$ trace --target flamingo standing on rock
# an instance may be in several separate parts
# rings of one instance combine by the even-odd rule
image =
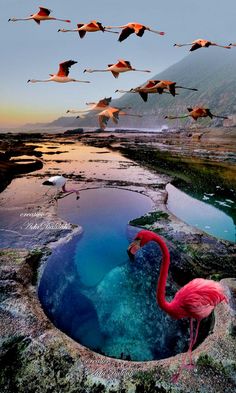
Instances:
[[[148,73],[152,71],[148,70],[141,70],[133,68],[130,62],[122,59],[119,59],[117,63],[113,64],[109,64],[107,69],[100,70],[86,69],[83,71],[86,72],[90,73],[97,72],[111,72],[115,78],[118,78],[120,73],[126,72],[129,71],[148,72]]]
[[[52,20],[56,20],[65,22],[69,23],[72,21],[65,19],[61,19],[50,16],[51,10],[44,7],[39,7],[39,12],[36,13],[29,16],[30,17],[22,18],[18,18],[12,17],[14,18],[9,18],[8,21],[16,22],[17,21],[30,20],[34,20],[39,26],[41,21]]]
[[[228,303],[228,298],[221,284],[212,280],[197,278],[191,281],[183,287],[175,294],[174,299],[170,302],[167,301],[165,297],[166,285],[170,261],[170,255],[167,245],[161,237],[155,233],[148,230],[141,230],[136,236],[134,241],[128,246],[128,252],[131,257],[134,257],[138,249],[151,241],[156,242],[160,247],[162,254],[162,261],[159,278],[157,286],[156,295],[157,302],[161,309],[171,316],[174,319],[190,318],[190,340],[188,352],[187,352],[177,373],[173,377],[173,382],[177,382],[178,379],[182,370],[185,365],[185,360],[188,353],[190,357],[190,368],[192,364],[192,349],[197,340],[199,327],[201,320],[209,316],[216,306],[223,301]],[[197,322],[196,330],[194,335],[194,328],[193,323],[195,319]]]
[[[187,108],[187,109],[189,112],[190,113],[186,115],[176,116],[165,116],[165,119],[171,119],[169,120],[191,117],[196,121],[198,120],[198,118],[210,117],[212,119],[213,117],[218,118],[224,119],[228,119],[228,117],[224,116],[220,116],[212,114],[209,108],[200,107],[196,107],[194,108]]]
[[[190,51],[194,51],[203,47],[207,48],[210,46],[217,46],[222,48],[231,49],[230,45],[224,46],[225,45],[220,45],[211,41],[203,39],[198,39],[191,42],[192,43],[180,44],[174,44],[174,46],[178,47],[187,46],[191,45]]]
[[[41,82],[57,82],[61,83],[74,82],[86,83],[90,83],[90,81],[83,81],[74,79],[69,77],[69,71],[70,67],[77,63],[77,61],[69,60],[70,61],[66,61],[59,64],[59,69],[57,73],[58,74],[49,74],[51,77],[49,79],[43,80],[30,79],[26,82],[34,83]]]
[[[81,39],[85,36],[87,32],[95,32],[99,31],[112,33],[117,34],[119,33],[107,30],[106,29],[101,23],[95,20],[93,20],[86,24],[82,23],[77,24],[77,29],[58,29],[58,32],[78,32]]]
[[[125,116],[131,116],[138,117],[142,117],[142,115],[132,114],[121,111],[126,108],[125,107],[121,108],[110,107],[106,109],[99,113],[98,118],[99,116],[99,122],[100,128],[104,130],[106,127],[109,119],[113,119],[111,120],[116,124],[118,124],[119,117],[120,115]],[[128,107],[125,109],[129,109]]]
[[[70,109],[69,109],[65,112],[68,113],[78,113],[82,114],[82,116],[83,118],[83,114],[87,114],[92,111],[99,111],[103,109],[103,110],[109,107],[109,105],[112,99],[112,97],[107,97],[109,98],[104,97],[106,98],[99,100],[96,104],[96,102],[87,103],[85,104],[91,107],[87,109],[76,110]],[[80,116],[77,116],[77,118],[81,118],[81,114]]]
[[[57,190],[56,194],[57,195],[60,188],[61,188],[62,192],[65,193],[69,193],[68,195],[72,193],[75,193],[76,195],[76,199],[79,199],[79,190],[75,189],[67,189],[66,186],[66,178],[62,176],[55,176],[51,177],[42,183],[43,185],[55,187]],[[55,196],[56,200],[58,198]]]
[[[149,27],[142,24],[137,23],[133,22],[131,22],[124,25],[118,26],[107,26],[105,27],[106,29],[121,28],[122,30],[120,35],[119,36],[118,41],[122,42],[132,34],[134,33],[141,38],[146,30],[160,35],[164,35],[165,33],[161,31],[154,30]]]

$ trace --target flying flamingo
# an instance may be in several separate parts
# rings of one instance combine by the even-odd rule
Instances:
[[[157,90],[151,89],[152,88],[160,81],[156,80],[150,80],[145,83],[145,84],[129,90],[120,90],[118,89],[114,92],[127,93],[137,93],[140,95],[144,102],[147,102],[148,98],[148,93],[153,93],[151,94],[157,93]]]
[[[106,98],[99,100],[96,104],[96,102],[87,103],[85,104],[91,107],[89,108],[78,110],[69,109],[65,112],[68,113],[74,113],[72,114],[78,113],[82,114],[82,116],[83,118],[83,114],[87,114],[91,111],[99,111],[103,109],[103,110],[109,107],[109,105],[112,99],[112,97],[107,97],[109,98],[104,97]],[[81,117],[81,114],[80,116],[76,116],[79,118]]]
[[[192,349],[197,340],[199,328],[201,320],[209,316],[214,309],[220,302],[224,301],[228,303],[228,298],[225,293],[223,287],[216,281],[199,278],[194,279],[179,290],[175,295],[173,300],[169,302],[165,299],[166,284],[170,262],[170,255],[167,245],[161,237],[155,233],[148,230],[141,230],[136,236],[134,241],[129,245],[128,250],[129,255],[133,257],[139,248],[151,241],[156,242],[160,247],[162,254],[162,261],[159,278],[157,286],[156,295],[157,302],[161,309],[171,316],[173,319],[190,318],[190,339],[189,348],[183,360],[178,373],[174,375],[173,382],[177,382],[181,371],[185,364],[186,357],[189,353],[190,361],[190,368],[192,364]],[[196,330],[194,338],[194,328],[193,323],[195,319],[197,322]]]
[[[61,187],[62,192],[65,193],[69,193],[68,195],[72,193],[75,193],[76,195],[76,199],[79,199],[79,190],[75,189],[66,189],[66,178],[62,176],[55,176],[51,177],[42,183],[43,185],[55,187],[57,189],[56,196],[57,194],[58,192]],[[58,199],[56,197],[54,198]]]
[[[231,47],[229,45],[227,46],[220,45],[211,41],[202,39],[198,39],[191,42],[192,43],[182,44],[175,44],[173,45],[178,47],[187,46],[191,45],[190,51],[193,51],[203,47],[216,46],[223,48],[230,49]]]
[[[69,60],[70,61],[66,61],[59,64],[59,69],[57,73],[58,74],[48,74],[51,76],[50,78],[45,80],[40,80],[30,79],[26,82],[36,83],[37,82],[57,82],[61,83],[74,82],[87,83],[91,83],[88,81],[83,81],[74,79],[69,77],[69,68],[73,65],[77,63],[77,61]]]
[[[116,92],[127,93],[139,93],[143,100],[146,102],[148,98],[148,94],[154,94],[158,93],[160,94],[165,93],[169,93],[174,96],[179,93],[176,93],[176,88],[180,88],[194,91],[198,91],[198,89],[194,88],[189,88],[181,86],[176,86],[176,82],[169,81],[165,80],[149,80],[146,84],[130,90],[129,91],[121,90],[116,90]],[[164,91],[168,89],[168,92]]]
[[[157,91],[160,95],[161,94],[165,91],[163,90],[167,90],[169,91],[171,95],[175,96],[176,94],[176,89],[178,88],[195,91],[198,91],[198,89],[194,88],[185,87],[176,85],[176,82],[165,80],[161,80],[156,82],[158,83],[154,86],[150,88],[150,91],[153,87],[153,89],[157,89]]]
[[[77,29],[59,29],[58,32],[78,32],[81,39],[86,35],[86,32],[95,32],[99,31],[112,33],[117,34],[119,33],[107,30],[106,29],[101,23],[95,20],[93,20],[86,24],[80,23],[81,24],[77,24]]]
[[[142,37],[145,31],[146,30],[160,35],[164,35],[165,33],[161,31],[154,30],[149,27],[142,24],[136,23],[131,23],[133,22],[129,23],[125,24],[127,25],[115,26],[107,26],[105,27],[106,29],[121,28],[122,30],[120,35],[119,36],[118,41],[122,42],[123,41],[132,34],[135,33],[137,36]]]
[[[176,116],[165,116],[166,119],[170,119],[171,120],[175,119],[191,117],[192,117],[196,122],[198,118],[209,117],[212,119],[213,117],[217,118],[228,119],[228,117],[215,115],[211,113],[210,109],[202,107],[197,107],[193,108],[187,108],[187,109],[189,112],[190,113],[186,115]]]
[[[125,116],[129,116],[142,117],[142,115],[132,114],[122,111],[125,107],[121,108],[109,107],[98,114],[100,128],[104,130],[106,127],[109,119],[113,119],[111,120],[116,124],[118,124],[119,117],[120,115]],[[129,107],[126,107],[127,110]]]
[[[25,18],[16,18],[14,17],[7,20],[9,21],[13,21],[13,22],[25,20],[34,20],[39,26],[40,24],[40,22],[46,20],[56,20],[65,22],[69,23],[72,21],[57,18],[50,16],[51,10],[48,9],[44,7],[39,7],[39,9],[40,11]]]
[[[115,78],[118,78],[120,73],[130,71],[148,72],[152,72],[149,70],[140,70],[133,68],[130,62],[122,59],[119,59],[117,63],[113,64],[109,64],[107,69],[100,70],[86,69],[83,71],[86,72],[90,73],[97,72],[111,72]]]

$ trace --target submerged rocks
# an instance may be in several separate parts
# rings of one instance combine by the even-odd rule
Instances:
[[[160,265],[161,255],[156,245],[150,245],[144,250],[140,251],[134,262],[115,268],[108,273],[99,284],[95,290],[85,290],[84,292],[93,302],[96,308],[101,332],[105,339],[102,348],[102,352],[109,356],[120,358],[122,353],[125,357],[129,356],[131,360],[140,361],[158,359],[164,358],[183,351],[187,347],[188,337],[188,324],[184,321],[174,321],[157,307],[155,294]],[[172,280],[167,289],[168,296],[172,297],[177,288]]]
[[[70,339],[53,326],[42,311],[35,292],[35,278],[41,252],[30,253],[25,250],[7,250],[1,252],[0,279],[0,290],[2,294],[0,306],[1,319],[0,330],[0,389],[2,393],[41,393],[64,392],[72,393],[97,392],[111,393],[156,392],[190,393],[194,392],[209,393],[235,392],[235,353],[236,349],[234,332],[236,327],[232,311],[224,304],[220,304],[215,311],[215,326],[212,334],[208,336],[202,344],[193,351],[193,357],[196,363],[195,369],[190,372],[185,370],[177,385],[171,384],[171,376],[176,370],[182,358],[182,354],[158,361],[146,362],[137,362],[112,359],[96,354]],[[120,275],[121,280],[125,280],[126,276],[122,268],[118,268],[100,286],[100,298],[105,300],[102,294],[111,289],[108,283],[112,283],[113,275]],[[223,280],[223,284],[232,288],[232,301],[235,301],[235,280]],[[140,280],[140,290],[143,291],[148,284]],[[147,311],[140,305],[143,313]]]

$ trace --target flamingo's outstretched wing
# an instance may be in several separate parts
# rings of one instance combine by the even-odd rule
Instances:
[[[107,99],[105,96],[105,98],[98,101],[97,106],[98,107],[105,107],[109,105],[112,99],[112,97],[108,97]]]
[[[119,110],[115,111],[117,112],[113,112],[113,114],[112,119],[115,124],[118,124],[119,116]]]
[[[198,49],[202,47],[200,44],[196,43],[190,48],[190,51],[193,51]]]
[[[146,88],[151,88],[155,86],[156,84],[160,82],[160,80],[150,80],[145,84],[142,86]]]
[[[40,11],[38,13],[39,16],[49,16],[51,12],[51,10],[44,7],[39,7]]]
[[[79,30],[78,32],[81,39],[86,35],[86,31],[84,30]],[[79,24],[77,24],[77,28],[79,29],[83,26],[85,25],[81,23]]]
[[[148,93],[144,92],[140,91],[142,92],[139,92],[139,94],[145,103],[146,101],[147,103],[148,97]]]
[[[137,36],[142,37],[146,29],[144,26],[136,33]]]
[[[101,22],[96,22],[100,30],[104,32],[105,30],[105,29]]]
[[[213,114],[211,112],[209,108],[206,108],[206,112],[208,116],[212,119],[213,118]]]
[[[69,74],[69,68],[73,65],[77,63],[77,61],[70,60],[59,64],[59,70],[57,74],[57,76],[68,76]]]
[[[170,84],[169,85],[169,90],[172,95],[175,96],[176,94],[175,85],[177,84],[174,82]]]
[[[99,124],[101,129],[105,129],[105,128],[107,125],[109,118],[109,117],[103,114],[99,115]]]
[[[127,38],[132,34],[134,33],[134,29],[130,28],[131,27],[127,27],[125,28],[124,28],[119,36],[118,41],[121,42]]]

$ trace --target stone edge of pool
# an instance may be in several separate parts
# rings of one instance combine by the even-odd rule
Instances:
[[[196,363],[196,368],[190,372],[185,372],[177,385],[171,384],[171,376],[176,370],[181,360],[181,354],[163,360],[147,362],[129,362],[106,357],[93,352],[77,343],[55,328],[45,315],[37,297],[37,278],[47,255],[47,249],[31,251],[23,250],[4,250],[0,252],[1,260],[0,280],[1,284],[1,321],[0,334],[1,338],[0,355],[0,360],[2,364],[0,384],[3,392],[38,392],[57,391],[76,392],[135,392],[142,391],[146,393],[154,391],[167,392],[220,392],[225,390],[230,393],[236,390],[234,383],[236,364],[235,358],[236,350],[235,337],[236,325],[235,312],[226,305],[221,304],[216,308],[214,330],[192,354]],[[157,229],[164,237],[166,232],[170,242],[176,237],[178,247],[186,234],[193,247],[198,239],[204,240],[201,248],[206,246],[208,240],[222,246],[217,252],[226,256],[225,249],[230,248],[231,259],[235,253],[235,246],[225,241],[219,241],[183,223],[167,211],[164,202],[166,198],[165,191],[148,190],[144,188],[130,187],[130,191],[136,191],[148,196],[153,200],[154,205],[169,215],[169,220],[163,219],[151,225],[145,224],[149,229]],[[236,282],[232,279],[223,279],[223,284],[231,288],[232,300],[231,304],[235,306],[236,290]],[[59,241],[68,241],[73,232],[78,233],[79,229],[74,228],[71,234]],[[192,256],[196,255],[196,249],[191,250],[190,243],[187,248],[180,251],[195,251]]]

